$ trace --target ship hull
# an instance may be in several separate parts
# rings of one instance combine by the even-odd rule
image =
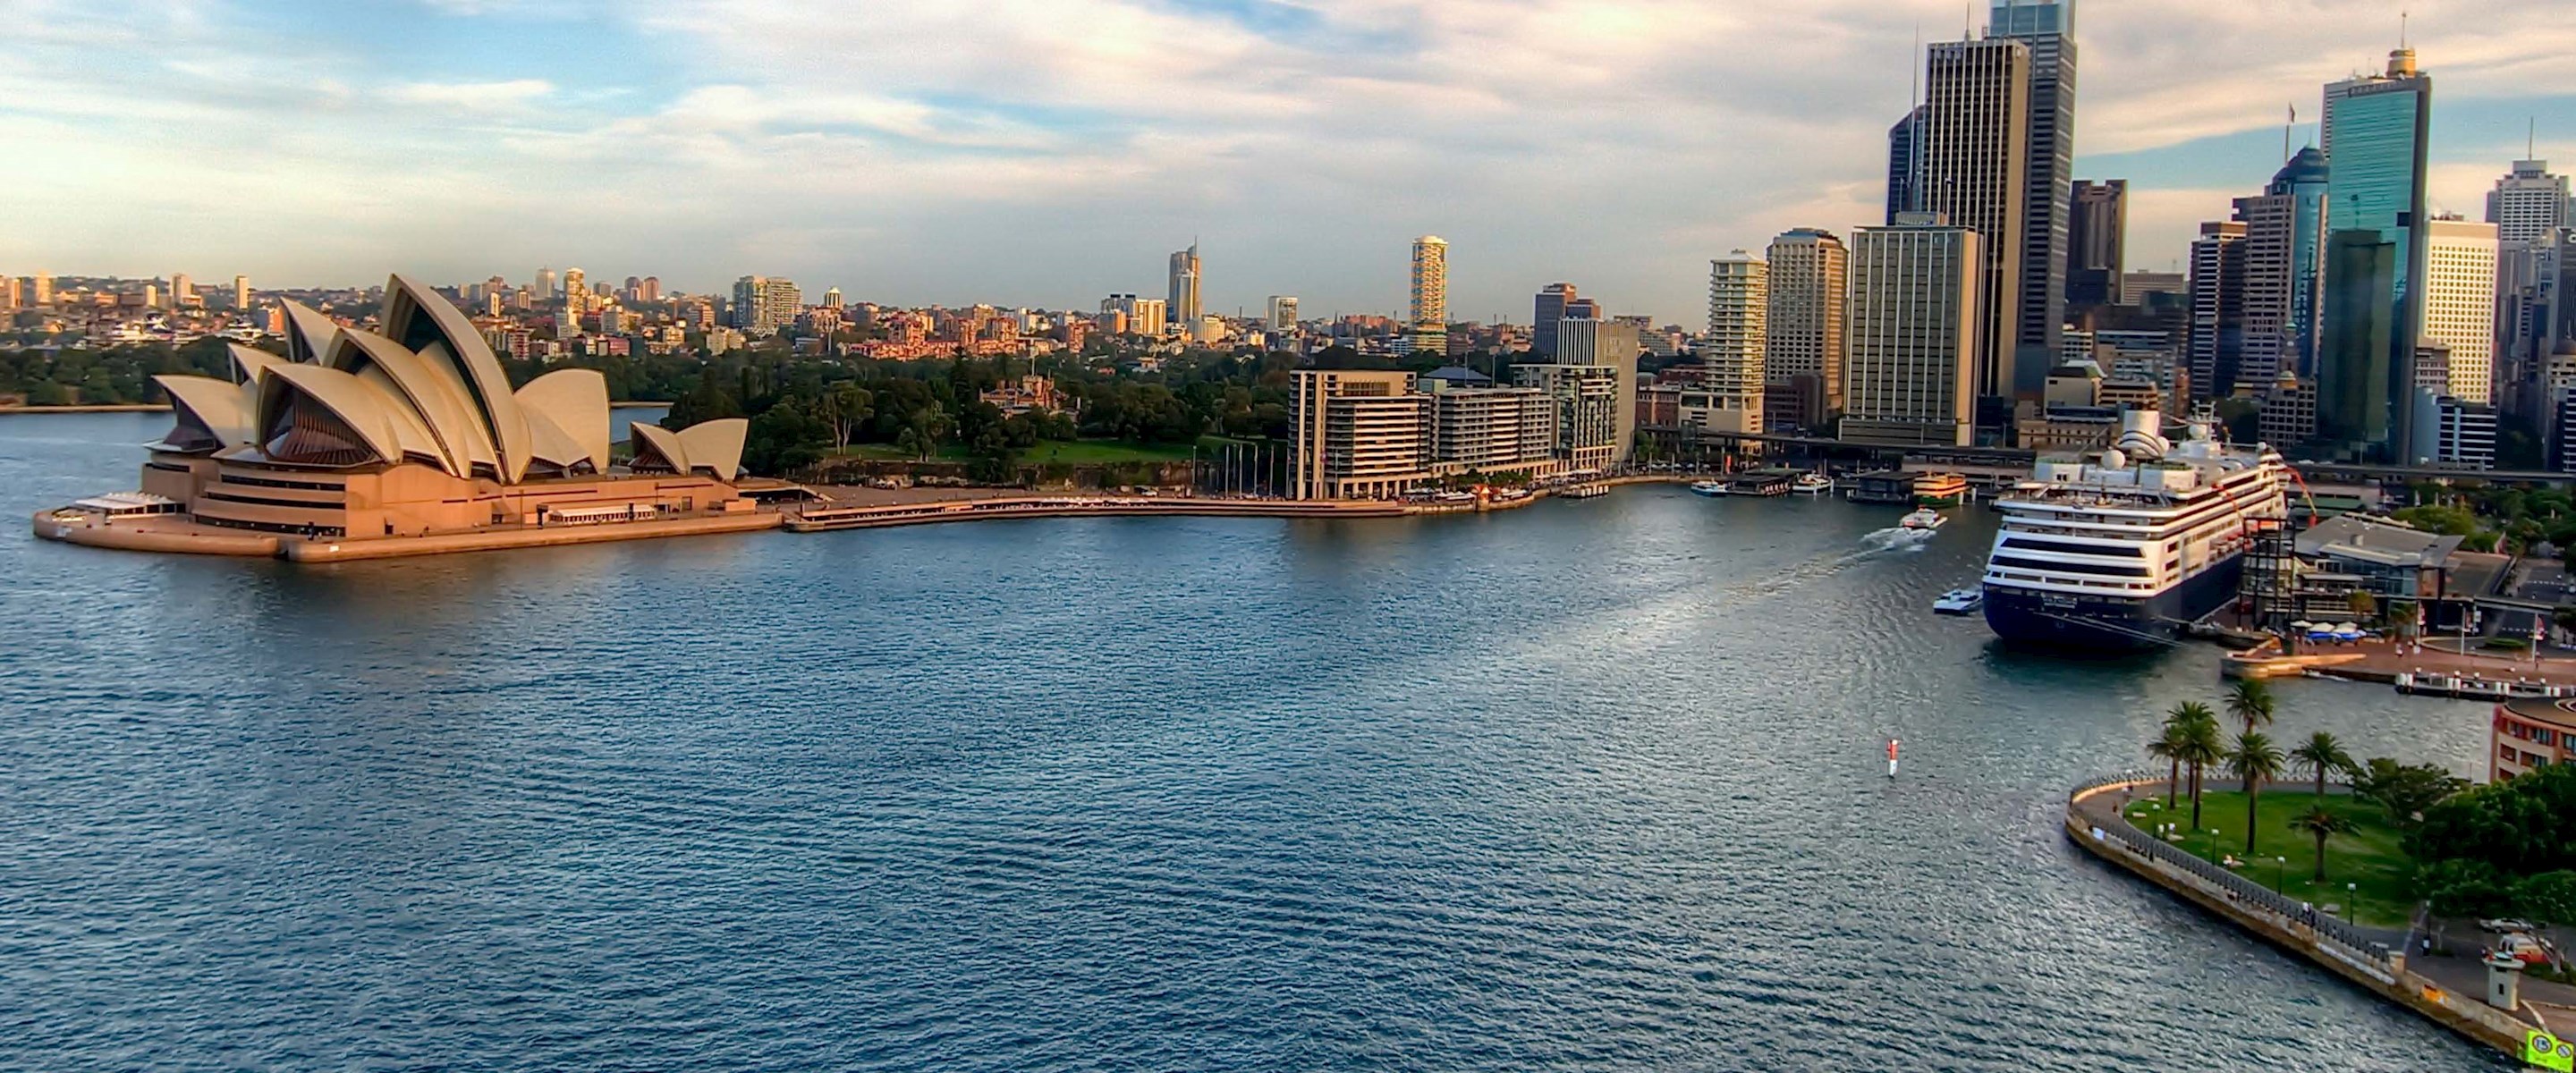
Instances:
[[[2126,599],[2047,593],[1991,583],[1985,585],[1984,615],[1991,630],[2008,645],[2115,653],[2138,651],[2173,644],[2182,628],[2227,605],[2238,593],[2243,566],[2240,555],[2233,556],[2154,596]]]

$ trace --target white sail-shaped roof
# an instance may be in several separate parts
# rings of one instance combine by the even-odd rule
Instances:
[[[156,375],[151,379],[168,393],[173,404],[175,425],[163,442],[175,451],[225,450],[247,444],[256,439],[256,388],[208,377],[180,375]]]
[[[447,355],[459,371],[470,400],[482,418],[498,451],[499,470],[505,483],[520,483],[532,459],[533,436],[496,356],[465,314],[433,289],[409,277],[397,273],[388,279],[385,305],[379,319],[385,336],[409,349],[425,353],[433,343],[443,344]]]
[[[610,444],[609,429],[610,421],[609,398],[604,376],[593,369],[564,369],[541,376],[518,389],[516,396],[540,442],[540,459],[567,468],[586,458],[596,472],[605,473],[609,466]],[[549,428],[571,446],[571,457],[557,457],[564,448],[544,445]]]
[[[639,422],[630,426],[638,469],[666,468],[675,473],[706,472],[720,480],[730,481],[736,478],[748,425],[746,419],[734,418],[702,422],[676,433],[653,424]]]
[[[331,319],[315,310],[292,301],[283,301],[281,305],[285,314],[288,360],[293,363],[318,364],[326,359],[340,329]]]

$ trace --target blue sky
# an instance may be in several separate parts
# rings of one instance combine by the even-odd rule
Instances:
[[[1411,237],[1435,232],[1451,240],[1455,314],[1525,318],[1531,291],[1567,279],[1622,311],[1694,325],[1704,304],[1706,261],[1790,227],[1875,223],[1887,127],[1908,105],[1912,41],[1956,34],[1960,7],[1940,0],[988,0],[984,2],[453,0],[306,2],[0,0],[0,154],[16,163],[0,190],[0,272],[249,275],[279,285],[368,282],[398,268],[440,280],[527,279],[542,265],[708,290],[755,271],[882,301],[1089,307],[1110,291],[1159,291],[1164,253],[1200,239],[1211,307],[1255,309],[1269,293],[1298,294],[1312,313],[1394,310]],[[2079,175],[2133,180],[2133,265],[2168,267],[2193,229],[2276,168],[2286,107],[2312,121],[2319,84],[2380,62],[2397,37],[2397,3],[2315,0],[2087,0],[2080,13]],[[2576,19],[2529,0],[2410,0],[2413,39],[2438,86],[2434,202],[2475,217],[2484,188],[2522,152],[2525,117],[2541,116],[2541,155],[2576,164]]]

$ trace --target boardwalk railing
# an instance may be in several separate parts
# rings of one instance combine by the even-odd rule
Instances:
[[[2372,971],[2393,976],[2389,945],[2368,930],[2341,918],[2323,913],[2312,904],[2287,897],[2253,880],[2137,829],[2116,809],[2082,811],[2095,835],[2116,841],[2138,854],[2187,875],[2241,908],[2273,917],[2277,925],[2289,930],[2306,929],[2321,941],[2343,948],[2337,954],[2367,962]],[[2076,789],[2070,797],[2074,801],[2107,787],[2146,781],[2162,782],[2157,776],[2132,774],[2095,780]]]

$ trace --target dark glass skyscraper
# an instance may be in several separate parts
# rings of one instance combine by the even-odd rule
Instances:
[[[2068,310],[2114,305],[2120,300],[2120,278],[2125,268],[2125,239],[2126,180],[2116,179],[2098,183],[2079,179],[2071,188],[2065,293]]]
[[[1989,36],[2019,40],[2030,47],[2029,117],[2026,144],[2025,221],[2018,236],[2021,244],[2013,387],[2022,392],[2036,391],[2058,355],[2065,316],[2076,93],[2075,0],[1991,0]]]
[[[1577,300],[1577,288],[1571,283],[1553,283],[1542,289],[1535,298],[1531,343],[1532,356],[1553,359],[1556,354],[1559,322],[1566,317],[1568,305]]]
[[[1923,174],[1924,127],[1930,106],[1918,105],[1889,130],[1889,158],[1887,175],[1885,225],[1896,226],[1898,215],[1923,211],[1921,186]]]

